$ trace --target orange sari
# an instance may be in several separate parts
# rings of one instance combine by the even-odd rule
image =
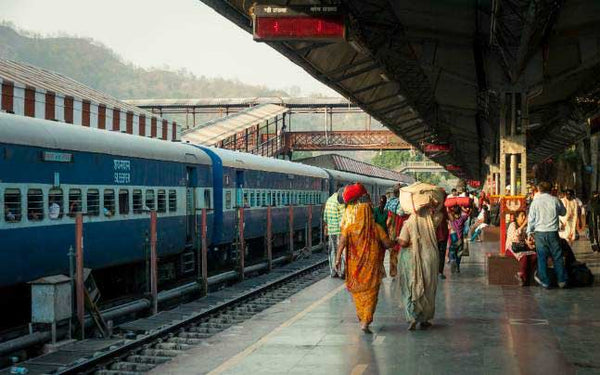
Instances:
[[[377,302],[379,289],[384,272],[383,262],[385,250],[381,245],[381,240],[388,237],[385,231],[375,223],[370,203],[356,203],[347,206],[345,214],[346,221],[341,234],[347,238],[346,261],[346,287],[353,297],[357,312],[358,319],[364,323],[372,323]]]

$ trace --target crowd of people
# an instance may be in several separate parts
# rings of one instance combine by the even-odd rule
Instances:
[[[417,189],[394,187],[374,203],[363,185],[357,183],[341,187],[326,202],[323,221],[327,224],[331,267],[331,276],[345,278],[346,285],[353,298],[361,329],[368,333],[377,304],[379,289],[383,278],[387,276],[398,282],[409,330],[429,328],[435,312],[435,298],[438,280],[446,279],[444,272],[446,261],[450,264],[450,272],[460,274],[462,257],[469,255],[470,242],[483,241],[485,229],[490,224],[493,207],[488,196],[482,192],[477,196],[464,188],[454,189],[448,195],[440,188],[422,183]],[[515,258],[518,265],[517,279],[521,286],[529,285],[532,279],[544,288],[551,288],[555,276],[557,286],[564,289],[569,283],[569,270],[576,262],[569,245],[577,236],[581,209],[572,191],[566,191],[562,200],[551,194],[551,184],[542,181],[529,198],[527,209],[512,214],[506,228],[505,255]],[[600,196],[595,192],[589,207],[590,240],[597,247],[600,234]],[[386,250],[389,254],[389,276],[385,273],[384,260]],[[552,260],[554,277],[548,273],[548,259]]]

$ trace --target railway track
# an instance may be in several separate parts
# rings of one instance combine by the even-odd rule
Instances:
[[[206,339],[235,325],[239,324],[260,312],[282,301],[328,275],[327,257],[320,255],[293,263],[257,278],[247,280],[230,288],[221,291],[230,298],[223,299],[209,308],[189,315],[182,319],[175,319],[158,324],[150,318],[117,327],[117,334],[110,340],[115,340],[115,344],[85,357],[79,358],[75,355],[69,364],[63,364],[49,371],[36,372],[36,362],[29,364],[25,362],[19,365],[33,371],[28,373],[118,375],[137,375],[145,373],[159,365],[168,361],[194,346],[202,345]],[[181,311],[193,310],[196,302],[180,305]],[[61,358],[60,351],[47,355]],[[210,295],[198,301],[210,299]],[[92,346],[95,340],[87,340]],[[171,312],[166,311],[165,317]],[[51,362],[50,358],[45,362]]]

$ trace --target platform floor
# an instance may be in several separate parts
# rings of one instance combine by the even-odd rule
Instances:
[[[439,283],[434,326],[428,330],[407,331],[396,283],[388,278],[382,286],[372,334],[365,334],[359,329],[352,300],[339,279],[326,279],[313,285],[290,299],[262,312],[250,320],[208,339],[205,345],[192,349],[174,360],[153,370],[152,374],[353,374],[600,374],[600,287],[564,290],[544,290],[538,287],[488,286],[485,275],[485,252],[497,248],[496,241],[473,246],[470,257],[464,258],[461,275],[452,275],[446,270],[448,278]],[[588,254],[589,260],[598,261],[600,256]]]

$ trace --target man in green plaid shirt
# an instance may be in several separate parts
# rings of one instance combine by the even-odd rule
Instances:
[[[343,263],[339,274],[334,270],[335,256],[337,249],[341,232],[340,226],[343,213],[345,208],[344,204],[339,203],[338,197],[340,192],[335,192],[326,202],[324,212],[324,221],[327,225],[328,244],[330,271],[330,276],[334,277],[338,276],[343,278],[345,265]]]

